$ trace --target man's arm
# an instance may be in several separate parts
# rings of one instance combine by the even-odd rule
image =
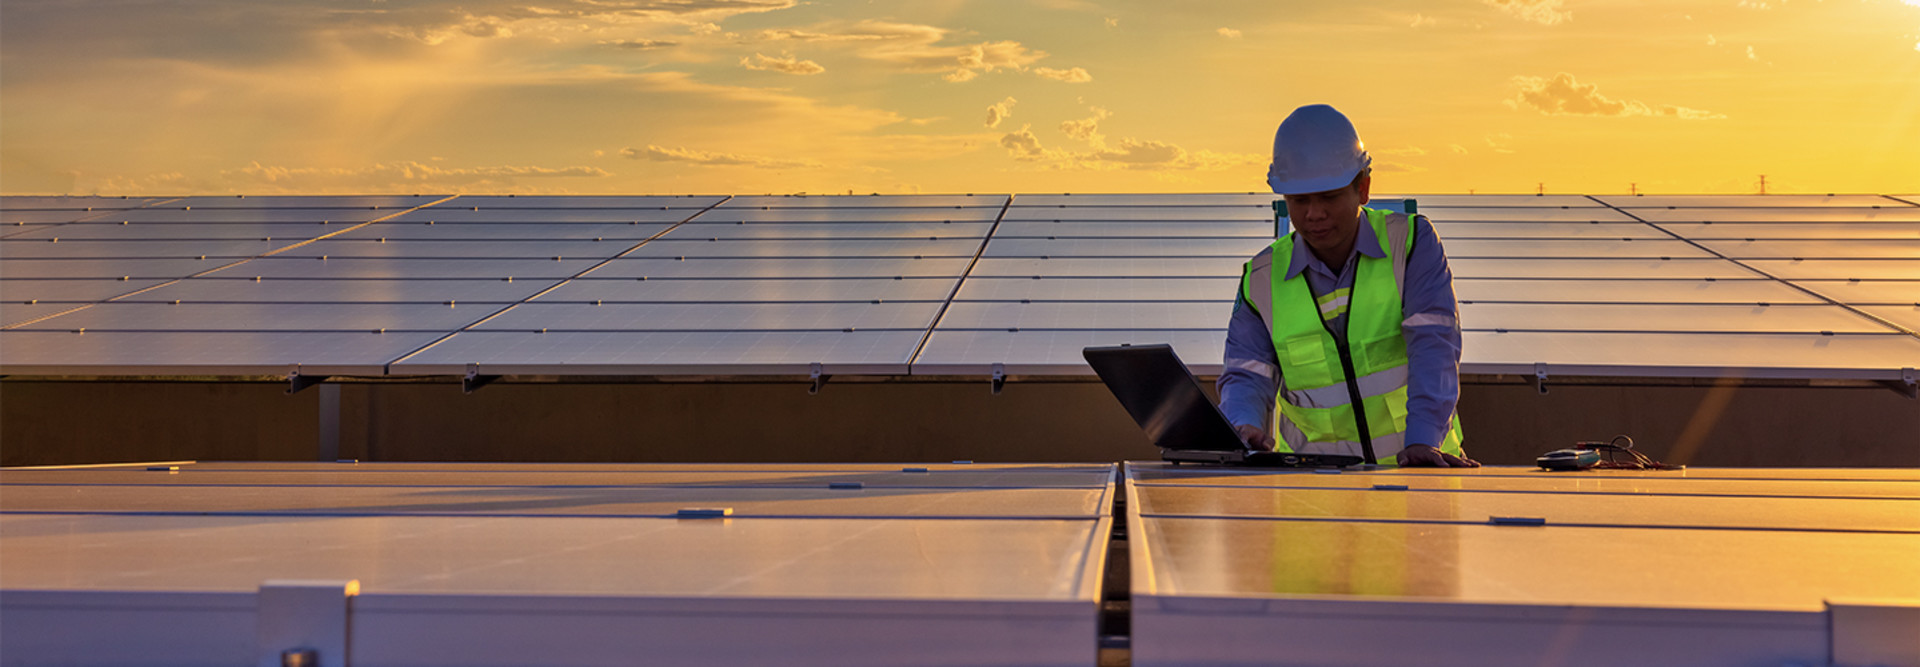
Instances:
[[[1261,317],[1247,301],[1244,293],[1239,293],[1236,298],[1226,337],[1223,370],[1217,381],[1222,411],[1244,441],[1254,448],[1272,450],[1273,434],[1266,432],[1270,423],[1270,415],[1280,383],[1278,362],[1269,332]]]
[[[1403,334],[1408,346],[1409,372],[1406,442],[1409,450],[1404,458],[1413,457],[1415,463],[1452,464],[1455,457],[1441,455],[1435,450],[1445,438],[1459,397],[1459,363],[1462,345],[1451,272],[1442,244],[1429,221],[1417,217],[1413,226],[1414,242],[1408,261],[1403,298]]]

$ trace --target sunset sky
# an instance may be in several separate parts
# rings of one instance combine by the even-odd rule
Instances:
[[[1349,114],[1376,158],[1376,192],[1551,192],[1752,193],[1764,173],[1770,192],[1920,193],[1920,0],[1464,0],[1453,2],[1096,2],[1077,0],[796,1],[791,0],[9,0],[0,5],[0,192],[130,195],[420,192],[687,193],[1148,192],[1261,191],[1273,128],[1296,105],[1329,102]]]

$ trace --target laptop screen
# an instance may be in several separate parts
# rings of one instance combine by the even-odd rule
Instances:
[[[1084,348],[1083,355],[1096,373],[1155,445],[1164,449],[1230,451],[1244,448],[1229,423],[1203,391],[1199,383],[1168,344]]]

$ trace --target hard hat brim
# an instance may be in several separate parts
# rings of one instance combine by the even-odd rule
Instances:
[[[1310,194],[1335,190],[1350,185],[1360,172],[1359,168],[1339,174],[1309,179],[1285,181],[1270,175],[1268,181],[1270,187],[1275,194],[1288,195],[1297,195]]]

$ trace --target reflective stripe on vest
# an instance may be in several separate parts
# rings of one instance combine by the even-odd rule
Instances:
[[[1391,463],[1405,443],[1408,366],[1402,319],[1405,267],[1412,243],[1411,224],[1405,215],[1370,209],[1361,209],[1389,257],[1383,260],[1358,253],[1354,286],[1316,297],[1312,294],[1304,275],[1286,279],[1296,240],[1294,233],[1277,240],[1244,267],[1242,290],[1268,326],[1280,365],[1283,390],[1277,393],[1274,421],[1277,449],[1288,451],[1366,455],[1351,396],[1359,394],[1366,425],[1366,443],[1371,445],[1376,461]],[[1349,380],[1339,358],[1339,348],[1324,321],[1338,316],[1343,309],[1348,314],[1346,342],[1356,379]],[[1439,449],[1462,456],[1460,424],[1456,414]]]

